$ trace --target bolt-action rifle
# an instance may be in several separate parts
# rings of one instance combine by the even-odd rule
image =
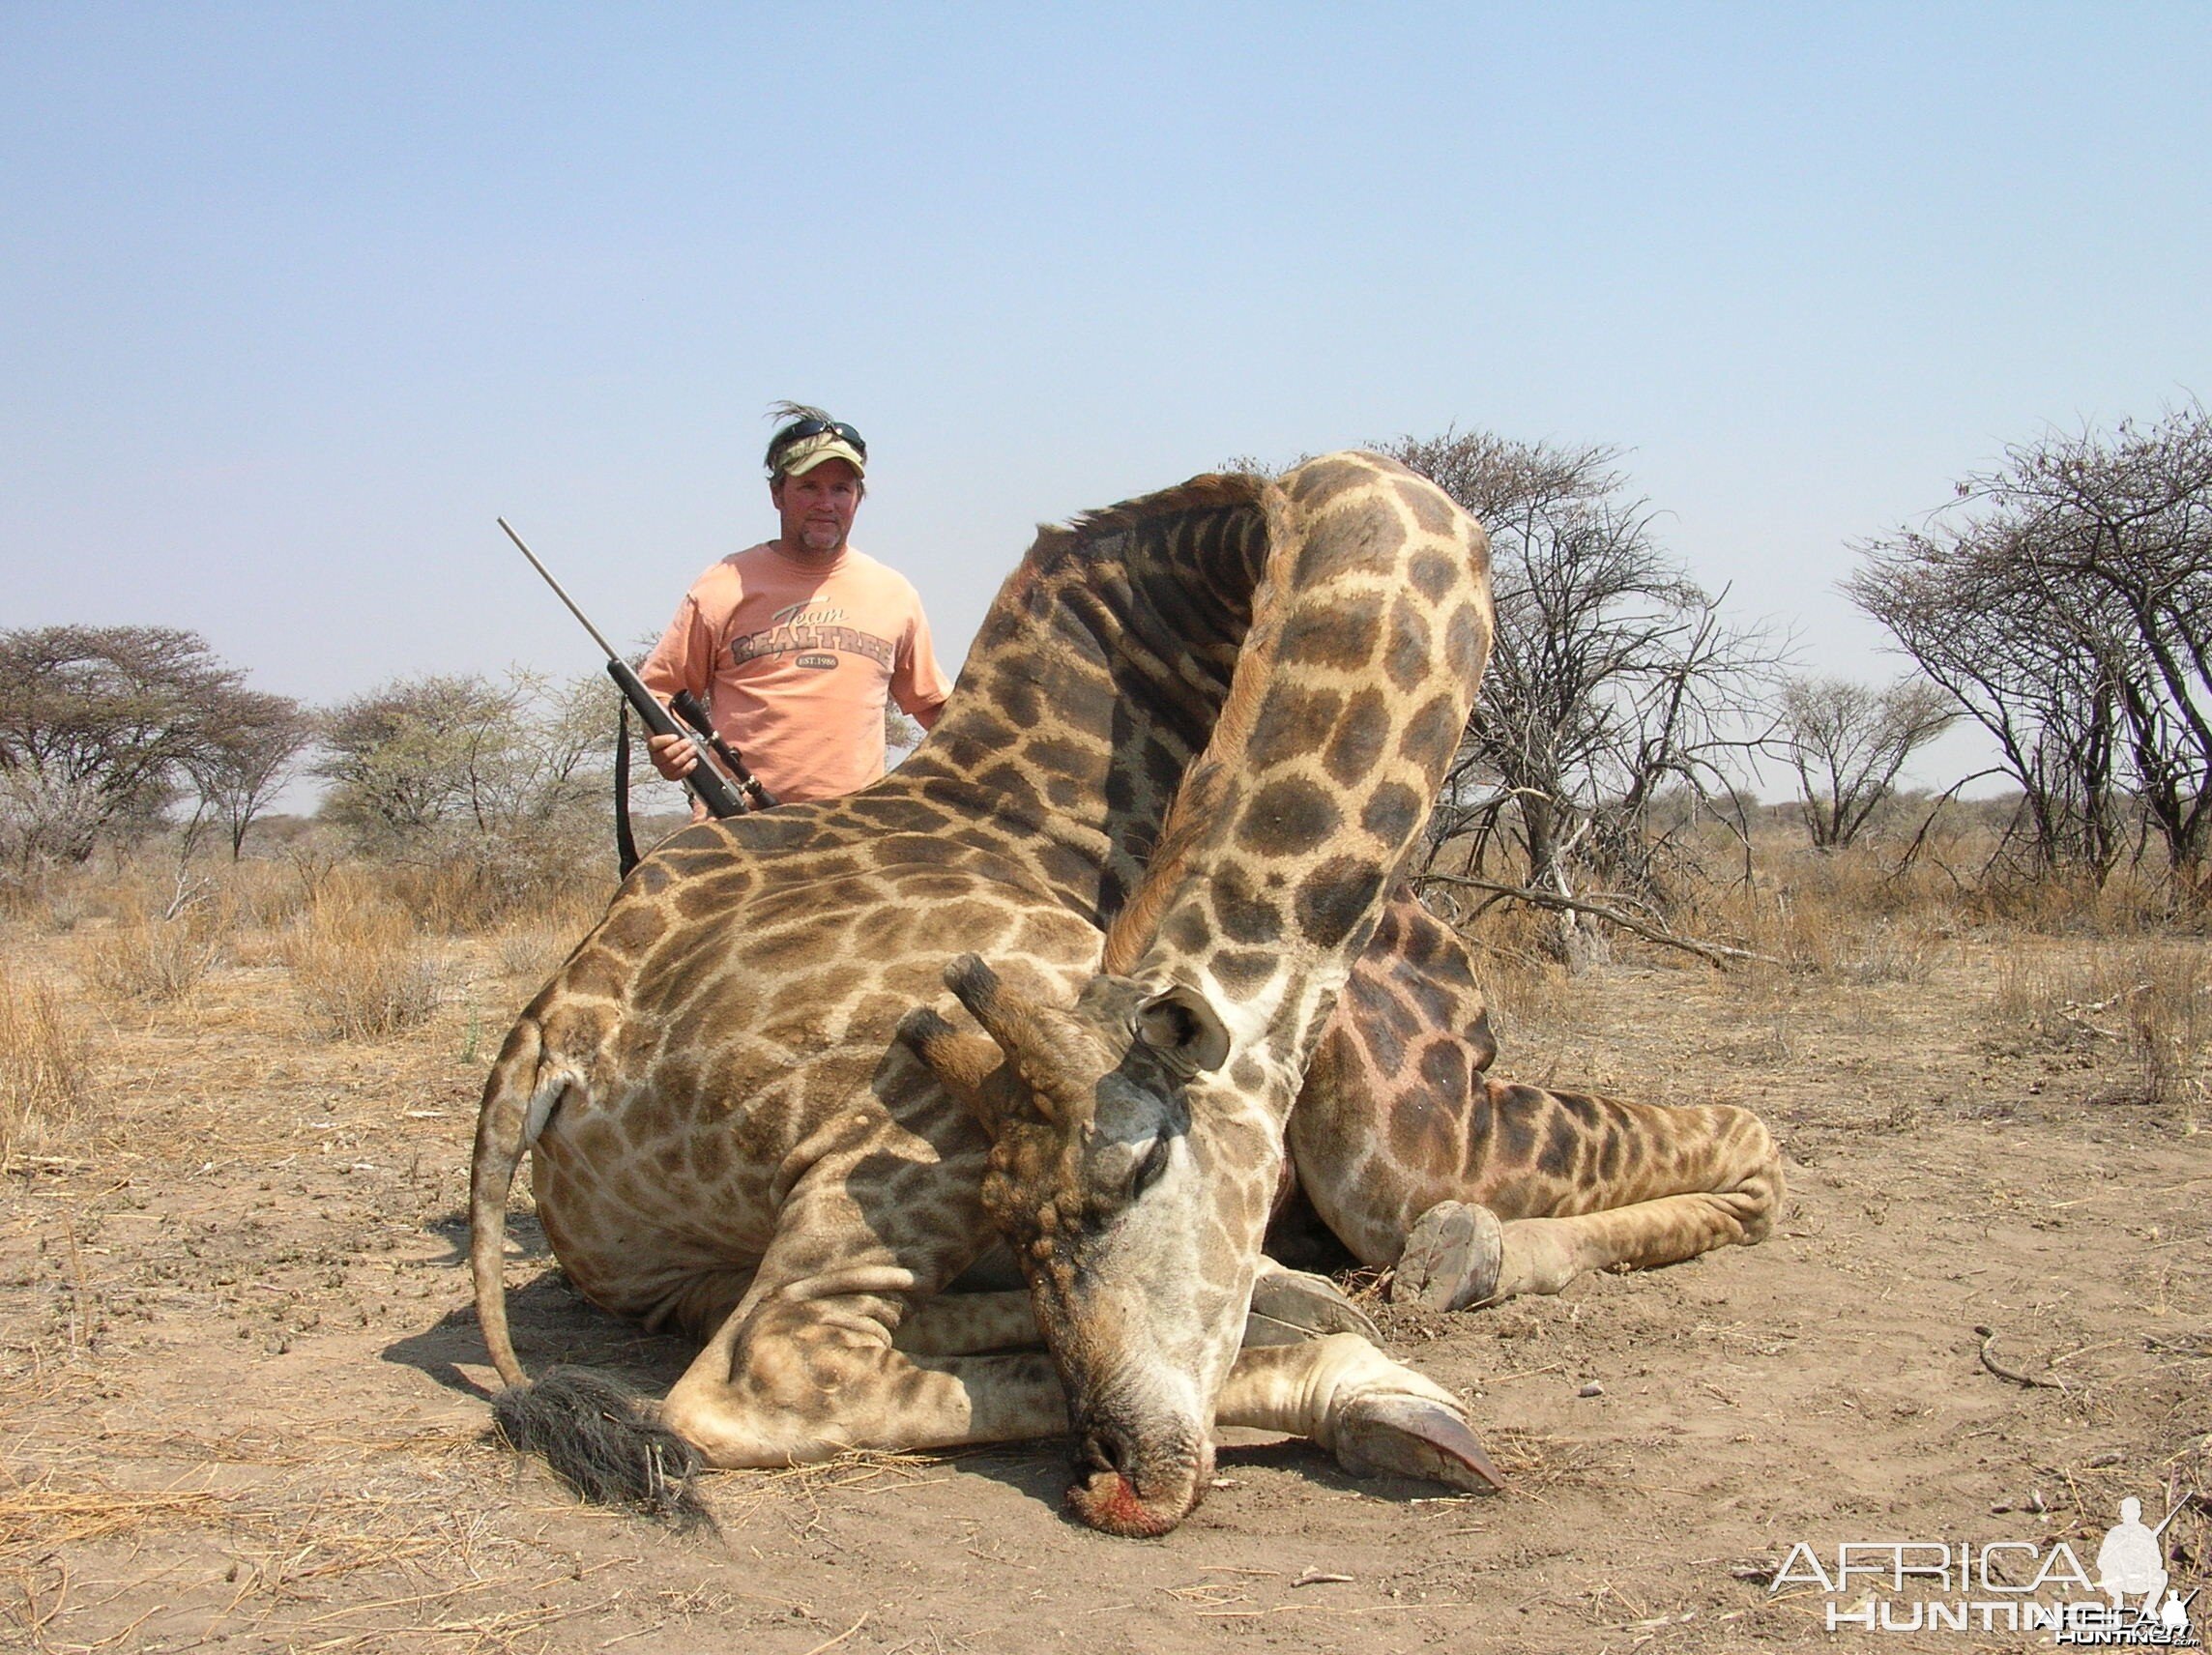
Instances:
[[[606,658],[606,670],[652,735],[684,737],[697,756],[697,762],[683,781],[711,816],[724,818],[774,805],[777,801],[748,769],[737,749],[714,732],[706,710],[688,690],[679,692],[666,708],[645,685],[503,517],[497,523],[595,641]],[[638,859],[628,836],[626,803],[617,819],[624,873]],[[618,752],[618,796],[626,790],[627,736]]]

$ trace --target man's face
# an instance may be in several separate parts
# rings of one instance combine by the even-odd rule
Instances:
[[[795,554],[824,559],[832,558],[843,550],[862,494],[861,480],[850,462],[832,457],[800,475],[774,479],[771,485],[771,498],[781,517],[781,542]]]

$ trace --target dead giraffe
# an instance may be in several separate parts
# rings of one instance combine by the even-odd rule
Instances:
[[[507,1328],[499,1255],[505,1195],[527,1148],[548,1238],[577,1287],[605,1309],[690,1330],[706,1348],[656,1413],[663,1447],[727,1466],[790,1464],[859,1444],[919,1447],[1050,1435],[1066,1428],[1068,1407],[1052,1356],[1008,1349],[1036,1337],[1022,1294],[940,1295],[985,1249],[980,1193],[991,1143],[963,1107],[889,1034],[901,1012],[934,997],[945,955],[963,948],[991,952],[1013,994],[1064,1002],[1095,970],[1103,927],[1126,906],[1179,777],[1224,714],[1246,634],[1293,594],[1379,553],[1404,588],[1365,579],[1333,613],[1305,612],[1291,655],[1336,662],[1349,691],[1302,708],[1277,698],[1275,740],[1314,740],[1324,770],[1353,767],[1382,734],[1354,671],[1387,630],[1395,650],[1370,664],[1376,684],[1416,670],[1405,604],[1421,608],[1428,649],[1459,618],[1452,647],[1470,667],[1469,581],[1480,541],[1444,497],[1386,461],[1342,455],[1282,479],[1209,478],[1045,534],[1001,595],[936,733],[898,772],[858,797],[687,829],[653,856],[515,1027],[487,1086],[473,1168],[474,1266],[480,1321],[503,1377],[523,1383]],[[1315,1399],[1298,1425],[1351,1461],[1467,1477],[1481,1457],[1449,1397],[1356,1340],[1366,1391]],[[1366,794],[1366,813],[1389,835],[1416,828],[1427,799],[1411,781]],[[1263,1275],[1264,1299],[1310,1324],[1330,1325],[1333,1308],[1280,1275]],[[1459,731],[1448,694],[1400,742],[1440,763]],[[648,1458],[615,1443],[616,1482],[644,1483]],[[566,1428],[540,1418],[532,1430],[558,1457]],[[506,1415],[528,1426],[534,1392],[520,1392]],[[1465,1247],[1445,1246],[1437,1277],[1460,1268]],[[1340,901],[1328,881],[1315,880],[1311,901]]]

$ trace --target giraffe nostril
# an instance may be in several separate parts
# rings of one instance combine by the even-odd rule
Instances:
[[[1120,1444],[1110,1437],[1094,1433],[1087,1433],[1083,1439],[1084,1461],[1094,1470],[1117,1472],[1122,1471]]]

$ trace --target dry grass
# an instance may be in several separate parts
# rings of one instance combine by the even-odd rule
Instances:
[[[602,913],[616,883],[611,847],[600,837],[549,828],[542,836],[479,841],[440,857],[377,865],[372,875],[381,889],[430,933],[456,936],[480,936],[514,922],[528,924],[547,915],[566,915],[580,904],[590,911],[587,924]]]
[[[2136,1098],[2176,1119],[2188,1133],[2198,1131],[2212,1078],[2212,974],[2201,943],[2154,940],[2113,944],[2061,958],[2038,949],[2014,949],[1999,961],[1992,1010],[1998,1025],[2024,1030],[2042,1042],[2062,1047],[2083,1047],[2110,1041],[2126,1054],[2135,1071]]]
[[[212,894],[168,916],[135,906],[118,917],[113,928],[94,935],[84,946],[81,957],[84,973],[94,984],[116,995],[162,1002],[184,1000],[226,955],[233,926],[228,903]]]
[[[2198,1117],[2208,1098],[2207,1081],[2212,1075],[2212,976],[2201,945],[2163,945],[2144,948],[2147,986],[2130,1000],[2127,1029],[2144,1080],[2147,1102],[2177,1114],[2190,1133],[2198,1130]]]
[[[536,980],[547,977],[605,914],[609,891],[596,884],[552,894],[494,934],[495,955],[502,973],[509,977]]]
[[[0,964],[0,1166],[20,1150],[49,1141],[57,1131],[81,1125],[94,1113],[100,1093],[90,1035],[66,1010],[58,994],[46,983],[21,976]]]
[[[204,1490],[121,1491],[101,1482],[71,1486],[51,1472],[27,1481],[2,1471],[9,1481],[0,1488],[0,1558],[21,1561],[35,1552],[182,1524],[219,1524],[227,1523],[237,1497]]]
[[[302,1005],[318,1031],[334,1040],[383,1039],[426,1022],[437,1009],[445,989],[439,962],[425,952],[414,923],[357,878],[338,874],[325,880],[283,948]]]

